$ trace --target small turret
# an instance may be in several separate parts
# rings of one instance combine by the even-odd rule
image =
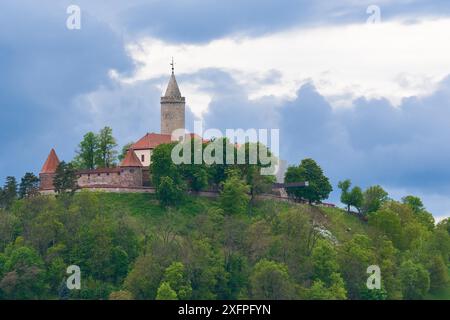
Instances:
[[[58,157],[54,149],[51,149],[51,150],[43,166],[39,175],[40,181],[40,189],[43,190],[53,190],[54,188],[53,181],[56,171],[57,168],[60,162]]]

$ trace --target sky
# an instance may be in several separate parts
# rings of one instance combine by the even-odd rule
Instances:
[[[175,57],[175,70],[180,88],[187,101],[187,127],[192,128],[193,119],[202,120],[205,128],[243,128],[280,129],[280,155],[292,165],[308,157],[315,159],[330,179],[335,190],[328,201],[339,204],[338,180],[348,179],[362,188],[380,183],[395,200],[410,194],[419,196],[438,220],[450,215],[450,1],[422,0],[335,1],[277,0],[131,0],[127,1],[57,0],[1,0],[0,8],[0,184],[6,176],[13,175],[19,178],[29,171],[38,173],[51,148],[55,148],[61,159],[71,160],[82,137],[87,131],[96,131],[105,126],[111,126],[120,145],[137,140],[147,132],[159,132],[159,99],[169,79],[171,57]],[[67,9],[71,4],[80,7],[80,29],[67,29]]]

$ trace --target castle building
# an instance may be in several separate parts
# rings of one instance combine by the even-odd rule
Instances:
[[[99,168],[91,170],[81,170],[77,171],[78,185],[81,188],[141,188],[150,184],[150,176],[149,167],[151,163],[151,158],[153,150],[160,144],[169,143],[172,141],[172,132],[176,130],[185,128],[185,97],[182,97],[175,76],[172,61],[172,73],[165,93],[160,102],[161,106],[161,133],[148,133],[131,146],[123,160],[118,167],[110,168]],[[40,188],[42,192],[51,192],[54,190],[53,181],[57,168],[60,162],[54,149],[52,149],[39,175],[40,179]],[[199,138],[198,136],[190,133],[189,138],[194,137]]]

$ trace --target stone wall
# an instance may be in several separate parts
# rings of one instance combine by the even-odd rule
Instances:
[[[162,97],[161,100],[161,134],[172,134],[173,131],[177,129],[185,129],[185,103],[184,98],[178,98],[178,99],[171,97],[170,99]]]
[[[130,168],[126,167],[124,168],[117,168],[101,169],[80,171],[76,174],[78,174],[78,186],[80,187],[99,186],[103,185],[107,186],[130,187],[139,187],[143,186],[142,168]]]

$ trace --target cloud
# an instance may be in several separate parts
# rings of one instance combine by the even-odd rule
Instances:
[[[129,44],[128,51],[139,66],[133,77],[121,77],[123,81],[130,82],[158,77],[167,73],[170,56],[176,56],[176,74],[191,74],[207,68],[221,69],[229,73],[241,87],[245,87],[248,95],[253,99],[268,96],[295,98],[297,87],[311,81],[322,96],[335,107],[350,107],[355,99],[362,96],[367,99],[386,98],[392,104],[399,105],[404,97],[423,96],[435,91],[437,85],[450,71],[450,45],[447,40],[450,27],[450,19],[433,19],[414,24],[404,24],[398,21],[373,25],[357,24],[304,29],[299,28],[257,37],[228,37],[217,39],[205,44],[171,44],[155,38],[146,38]]]
[[[3,1],[0,13],[0,133],[2,140],[2,156],[0,160],[0,177],[11,175],[21,176],[26,171],[38,172],[51,147],[56,147],[62,155],[71,154],[76,147],[78,136],[76,129],[80,124],[90,121],[89,114],[75,107],[73,102],[76,97],[103,87],[111,86],[112,82],[108,74],[112,68],[123,74],[133,71],[134,66],[125,51],[122,39],[112,32],[108,26],[98,21],[87,13],[83,15],[82,29],[71,31],[66,28],[66,7],[53,1],[8,1]]]

